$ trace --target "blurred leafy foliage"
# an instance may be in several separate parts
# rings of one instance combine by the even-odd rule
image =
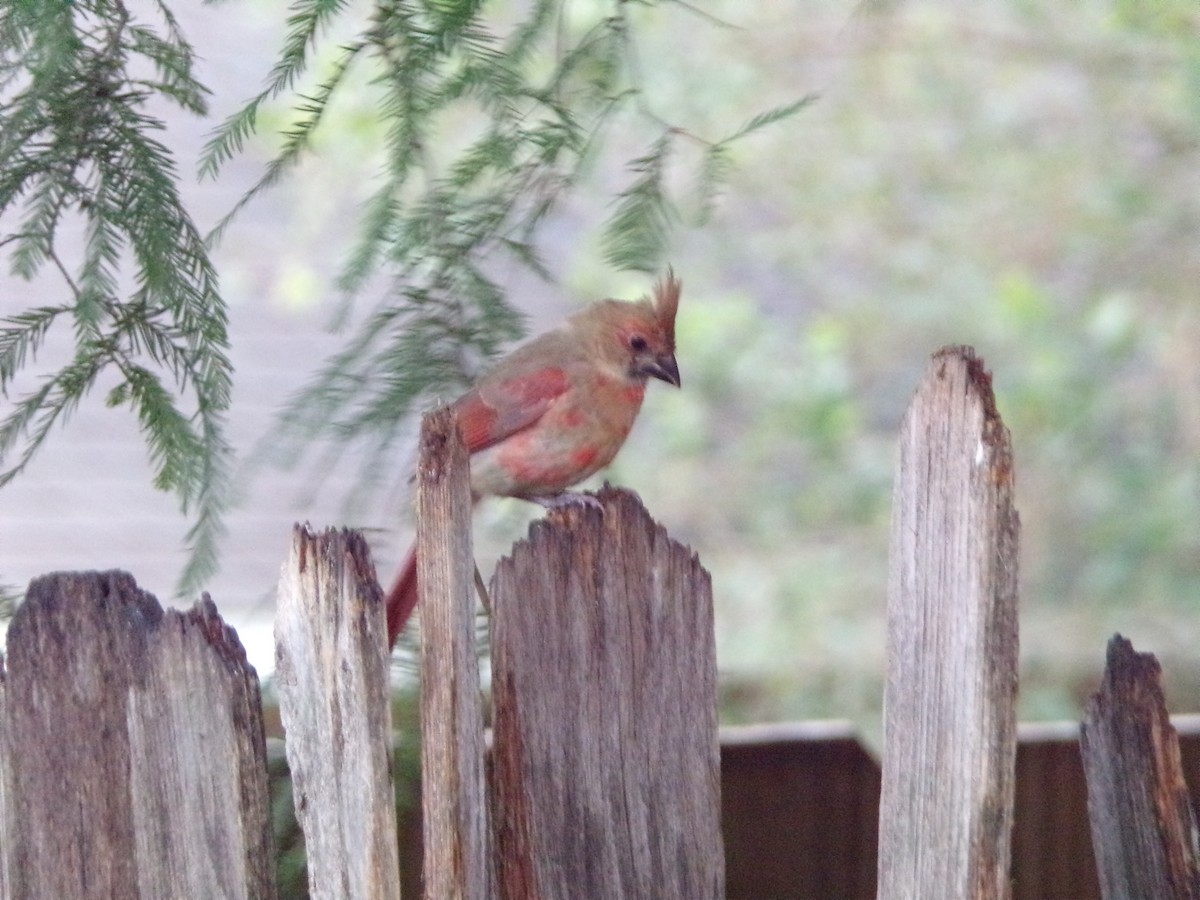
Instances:
[[[1193,4],[1074,3],[1070,8],[1017,2],[965,9],[918,1],[863,13],[848,25],[838,4],[791,19],[792,4],[767,4],[746,23],[749,36],[723,47],[731,70],[786,72],[789,86],[822,90],[812,113],[741,148],[724,205],[687,263],[679,355],[686,391],[649,398],[648,419],[618,461],[619,480],[637,487],[674,532],[694,545],[715,575],[727,718],[740,721],[799,716],[852,716],[874,733],[878,723],[892,454],[898,422],[930,352],[947,343],[973,343],[994,372],[1000,412],[1013,433],[1022,522],[1023,717],[1073,717],[1099,673],[1105,639],[1118,629],[1163,658],[1173,708],[1200,709],[1195,646],[1200,637],[1200,108],[1200,23]],[[713,51],[699,31],[685,39],[697,57]],[[727,115],[724,97],[704,96],[713,116]],[[709,9],[735,16],[731,3]]]
[[[548,211],[534,221],[541,234],[562,235],[547,262],[517,225],[536,205],[493,207],[512,230],[488,248],[534,270],[569,268],[573,293],[626,295],[626,285],[599,273],[605,264],[648,265],[665,252],[667,230],[681,222],[706,221],[702,231],[670,231],[671,255],[686,284],[679,328],[683,392],[651,391],[639,427],[610,475],[638,490],[674,534],[694,545],[714,574],[727,719],[737,722],[794,716],[853,716],[870,732],[878,720],[893,436],[929,353],[946,342],[974,344],[993,370],[1001,413],[1014,434],[1019,507],[1023,518],[1022,716],[1039,718],[1075,715],[1080,698],[1093,686],[1106,639],[1117,628],[1162,659],[1174,708],[1200,709],[1200,35],[1193,0],[1086,0],[1065,7],[1014,0],[965,10],[931,2],[704,4],[706,17],[681,14],[682,4],[574,3],[531,45],[519,72],[499,72],[487,46],[463,31],[420,83],[442,101],[419,145],[405,164],[421,171],[407,188],[393,180],[402,134],[380,130],[375,113],[406,101],[399,86],[380,79],[388,44],[366,27],[355,54],[293,37],[289,50],[317,83],[300,85],[300,67],[279,69],[250,119],[285,122],[280,174],[309,147],[334,155],[348,147],[382,168],[343,286],[382,303],[433,283],[432,301],[383,320],[343,303],[341,322],[377,333],[358,332],[366,355],[401,353],[389,344],[409,316],[436,310],[442,331],[426,333],[433,352],[424,362],[452,381],[474,370],[495,345],[480,343],[462,356],[445,355],[438,336],[487,331],[481,319],[441,306],[438,291],[489,289],[496,270],[467,255],[474,274],[463,282],[422,282],[434,272],[373,242],[384,234],[415,241],[422,210],[437,217],[452,183],[461,185],[480,217],[501,170],[545,153],[572,184],[571,203],[552,184]],[[358,392],[362,373],[315,396],[332,409],[350,393],[363,402],[328,419],[342,438],[366,441],[364,426],[383,396]],[[798,94],[821,94],[804,116],[764,129],[755,141],[724,145],[695,136],[730,133],[728,122],[757,122],[750,106],[789,110]],[[632,246],[602,236],[589,246],[597,208],[613,221],[656,192],[670,204],[645,203]],[[570,57],[570,96],[590,98],[593,119],[564,121],[544,91]],[[606,116],[610,146],[635,161],[620,178],[608,177],[596,144],[571,131]],[[371,98],[356,129],[326,129],[339,110],[326,89],[355,77],[354,96]],[[525,513],[514,505],[486,507],[482,560]],[[512,79],[532,90],[518,113],[496,104],[488,79]],[[318,99],[292,114],[277,102],[294,89]],[[577,136],[544,150],[520,142],[532,134]],[[394,432],[378,432],[380,465],[391,466]],[[451,97],[456,67],[484,79]],[[406,383],[373,385],[410,403],[416,395]],[[457,252],[449,234],[428,227],[440,254]],[[516,318],[497,317],[496,343],[518,328]],[[524,26],[509,21],[494,30],[502,46]],[[335,4],[300,4],[306,15],[331,16]],[[301,416],[288,424],[299,434],[324,426]]]
[[[778,2],[747,6],[727,0],[703,8],[736,28],[632,6],[639,36],[638,68],[648,104],[671,109],[687,133],[722,133],[720,123],[744,118],[747,100],[785,107],[796,93],[821,95],[811,109],[719,157],[730,165],[723,192],[672,207],[680,220],[708,222],[703,229],[673,232],[671,256],[686,285],[678,330],[684,391],[650,391],[639,426],[607,477],[638,490],[673,534],[695,547],[714,575],[725,721],[851,716],[870,734],[877,733],[884,652],[884,608],[893,452],[900,417],[932,351],[947,343],[973,343],[994,372],[1000,410],[1013,433],[1022,521],[1022,717],[1072,718],[1099,674],[1106,639],[1118,629],[1163,659],[1173,708],[1200,709],[1200,666],[1193,651],[1200,631],[1200,296],[1200,41],[1189,4],[1164,4],[1152,13],[1095,1],[1064,8],[1018,2],[960,11],[932,2],[863,5],[850,17],[846,4]],[[588,245],[597,209],[613,212],[605,182],[553,213],[552,228],[570,237],[570,288],[578,296],[635,295],[645,283],[615,279],[596,262],[604,239]],[[501,554],[531,513],[517,502],[482,505],[479,560]],[[720,75],[698,83],[688,60],[720,61]],[[637,158],[654,140],[616,139]]]

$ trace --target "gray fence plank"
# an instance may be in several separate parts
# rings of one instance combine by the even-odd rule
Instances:
[[[1016,737],[1018,519],[1012,504],[1013,480],[1010,438],[995,409],[989,376],[970,348],[948,348],[935,355],[904,419],[894,494],[888,596],[888,666],[885,693],[885,738],[880,821],[879,896],[884,899],[997,898],[1008,897]]]
[[[576,507],[550,513],[499,565],[493,581],[494,812],[501,897],[509,898],[711,898],[724,896],[724,861],[720,829],[720,774],[716,711],[716,668],[710,579],[693,552],[670,539],[632,494],[605,488],[598,496],[604,510]]]
[[[2,727],[8,773],[3,826],[8,859],[7,888],[10,898],[86,897],[159,898],[191,897],[274,898],[274,854],[270,835],[265,754],[258,680],[234,634],[223,624],[207,597],[186,613],[164,610],[123,572],[48,575],[33,581],[11,624]]]
[[[483,900],[492,895],[493,869],[490,856],[482,708],[474,626],[475,593],[471,535],[471,502],[467,456],[450,409],[444,408],[427,415],[422,422],[420,463],[418,469],[418,572],[422,634],[422,740],[423,818],[425,897],[433,899]]]
[[[277,661],[276,682],[297,814],[305,836],[310,894],[316,900],[327,898],[396,898],[400,893],[394,793],[391,771],[391,713],[389,699],[389,660],[383,599],[365,540],[357,532],[328,530],[318,535],[299,525],[294,530],[290,556],[281,573],[276,620]]]

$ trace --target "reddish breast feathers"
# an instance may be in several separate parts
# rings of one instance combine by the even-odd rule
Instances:
[[[543,415],[526,428],[472,458],[473,482],[478,492],[520,496],[555,494],[570,487],[607,465],[613,459],[625,440],[640,408],[645,388],[604,376],[590,378],[590,389],[583,397],[579,391],[569,390],[549,402]]]

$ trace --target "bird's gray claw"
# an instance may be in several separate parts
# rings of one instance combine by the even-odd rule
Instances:
[[[574,506],[582,506],[595,509],[603,512],[603,504],[593,495],[580,492],[571,492],[565,491],[559,494],[542,496],[530,496],[526,498],[548,509],[559,509]]]

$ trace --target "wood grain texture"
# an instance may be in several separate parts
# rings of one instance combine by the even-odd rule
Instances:
[[[207,596],[188,612],[166,611],[124,572],[50,574],[33,581],[11,624],[2,731],[10,773],[3,816],[9,898],[87,897],[156,898],[194,897],[269,898],[276,896],[259,683],[234,633],[223,624]]]
[[[1178,737],[1167,716],[1159,663],[1153,655],[1136,653],[1128,640],[1118,635],[1109,642],[1106,668],[1101,688],[1088,702],[1080,737],[1087,786],[1089,817],[1102,897],[1108,900],[1145,897],[1160,900],[1197,900],[1200,896],[1200,865],[1197,826],[1184,777]]]
[[[482,705],[475,642],[474,611],[475,595],[471,532],[471,500],[467,454],[448,407],[426,415],[422,423],[418,486],[418,580],[420,595],[422,650],[422,781],[425,896],[431,900],[490,898],[493,879],[490,855]]]
[[[716,711],[716,670],[710,578],[694,554],[652,521],[634,494],[607,488],[597,495],[604,510],[578,506],[552,512],[499,565],[493,580],[493,804],[501,898],[523,898],[711,898],[724,896],[724,861],[720,828],[720,771]]]
[[[366,542],[358,532],[329,530],[317,535],[298,525],[294,530],[290,556],[281,573],[276,619],[276,680],[297,816],[305,835],[310,895],[314,898],[396,898],[400,894],[394,794],[391,767],[390,671],[383,600]]]
[[[885,696],[885,745],[880,819],[879,896],[885,899],[1008,898],[1016,736],[1015,707],[1018,656],[1017,581],[1018,517],[1012,505],[1013,465],[1009,434],[996,412],[989,375],[970,348],[946,348],[935,355],[903,421],[893,503],[888,595],[888,663]]]

